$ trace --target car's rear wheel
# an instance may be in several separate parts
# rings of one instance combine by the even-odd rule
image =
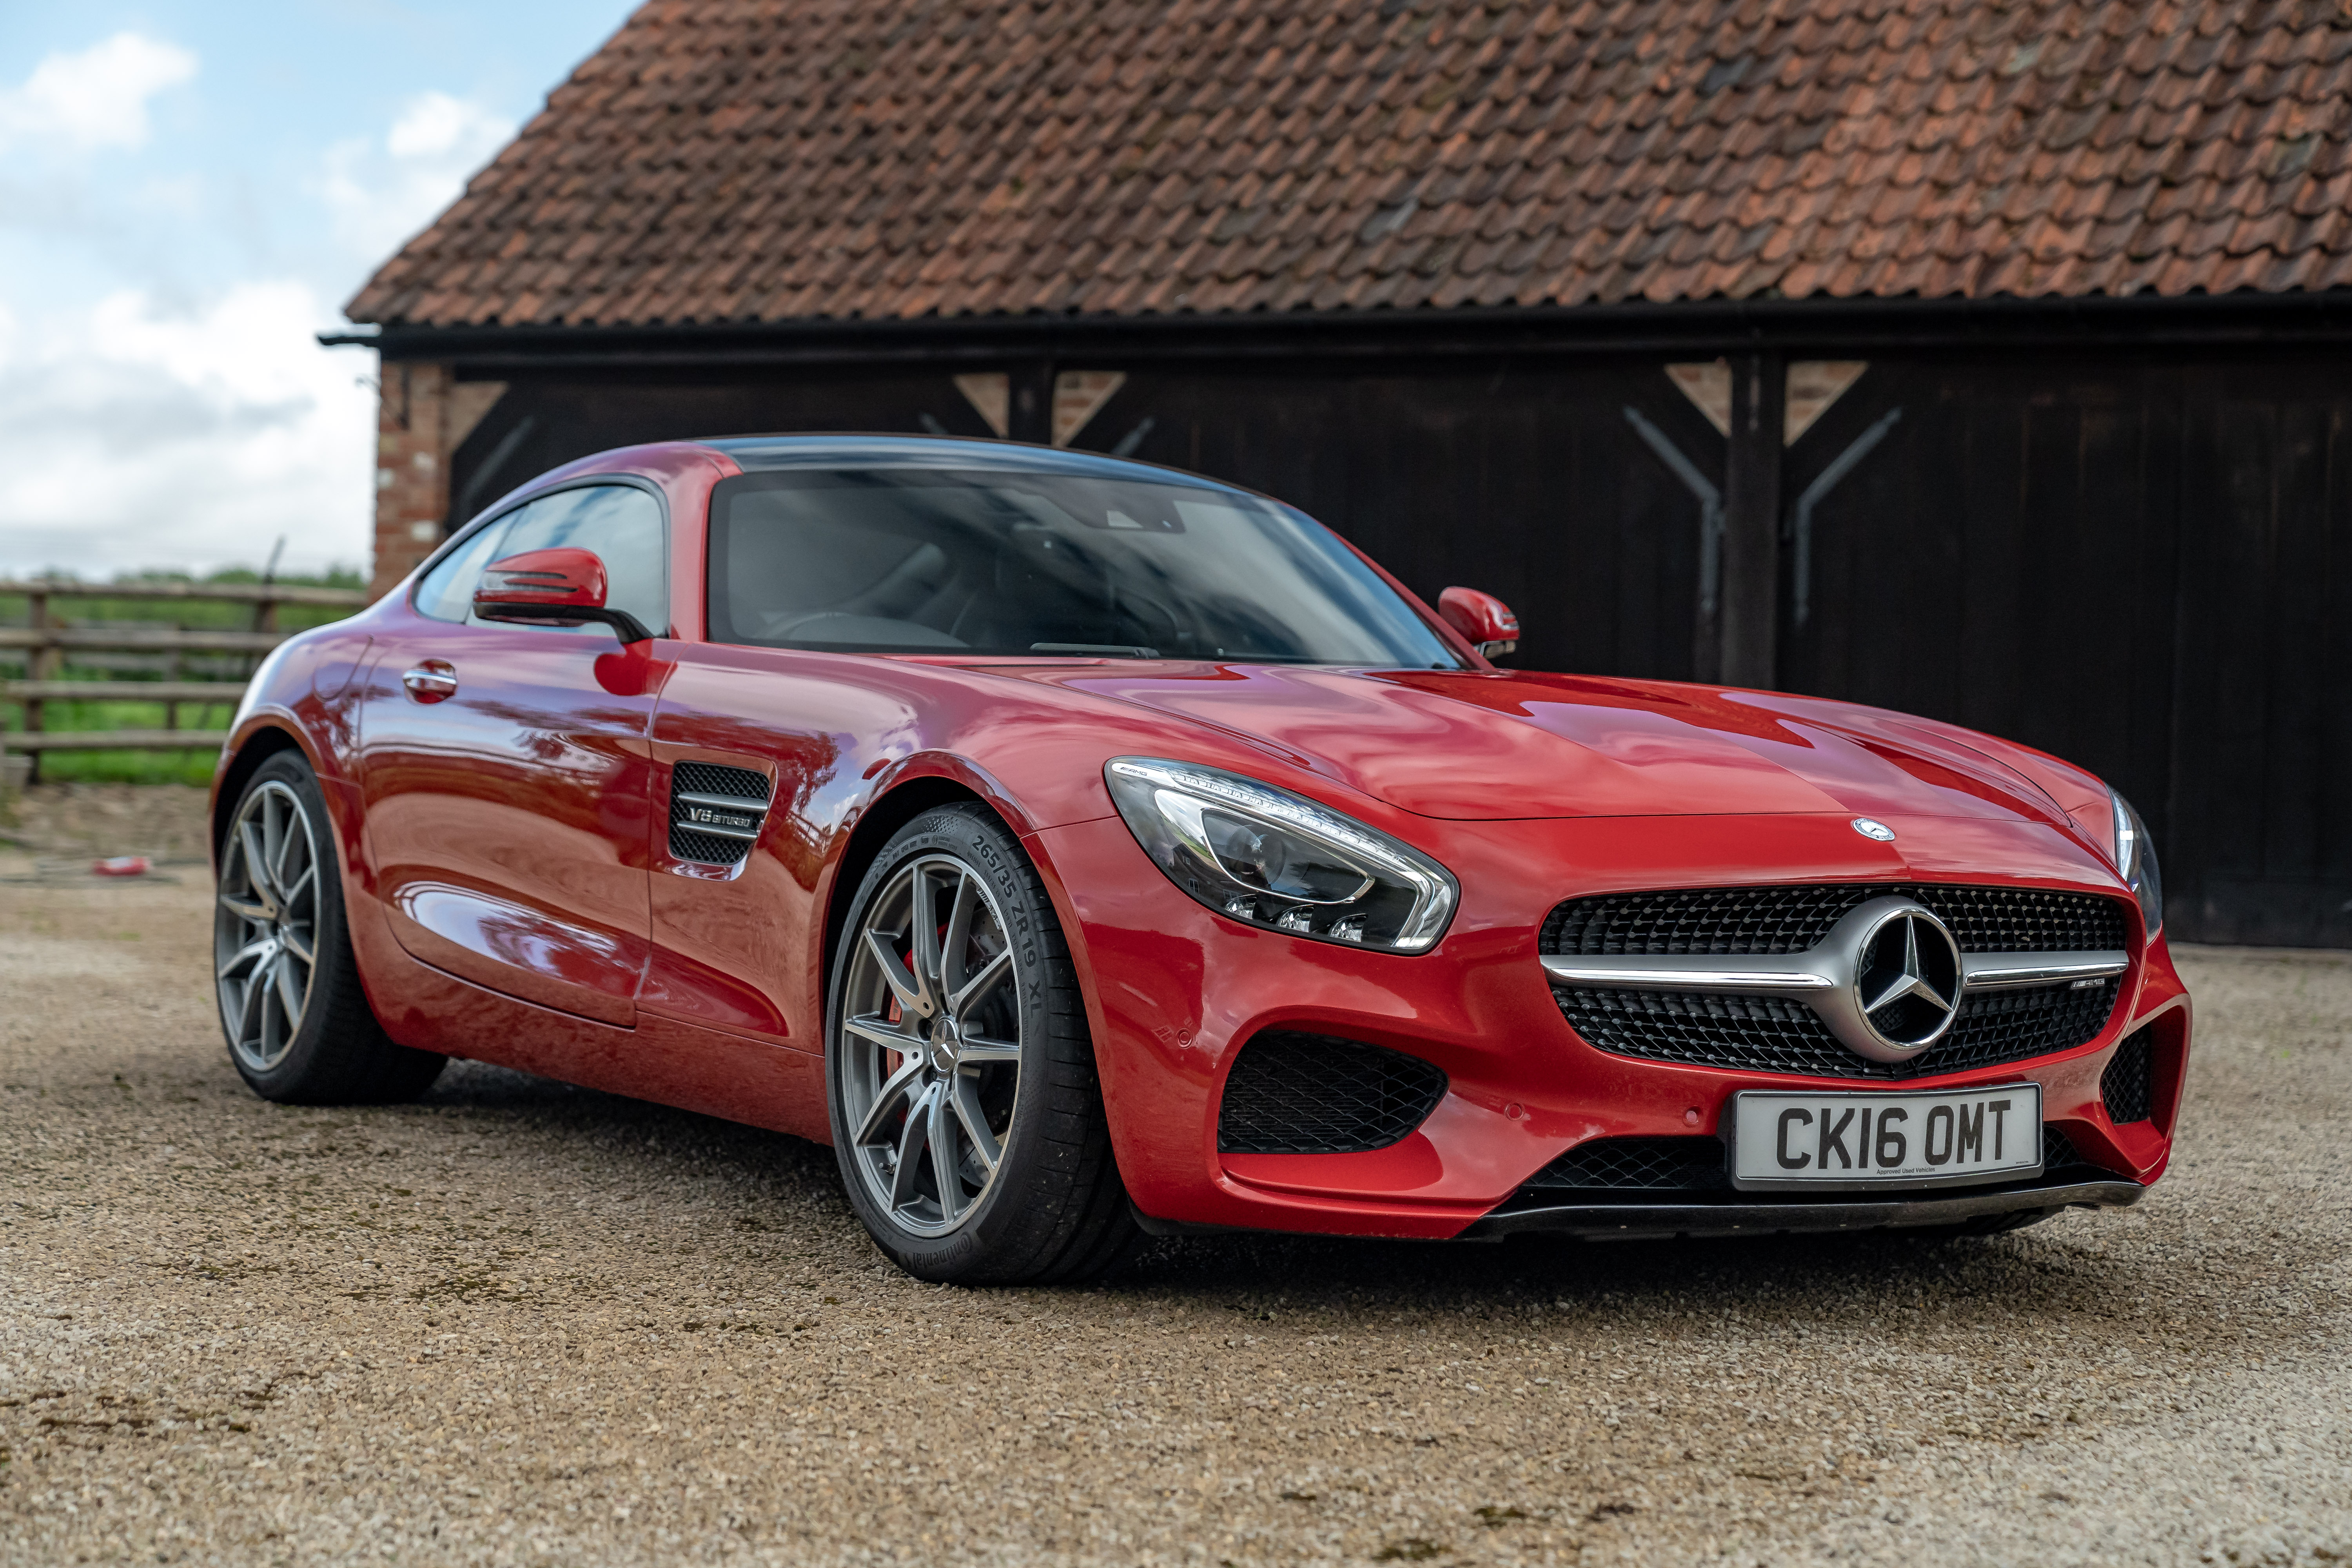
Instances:
[[[283,752],[263,763],[245,784],[221,846],[215,910],[216,998],[233,1062],[248,1085],[267,1099],[289,1103],[379,1102],[410,1098],[430,1085],[446,1062],[443,1056],[400,1047],[384,1034],[364,995],[349,938],[331,826],[316,780],[299,754]]]
[[[833,1137],[853,1206],[883,1250],[918,1278],[965,1283],[1065,1282],[1097,1277],[1118,1266],[1140,1240],[1113,1159],[1085,1011],[1065,938],[1043,884],[1013,833],[978,805],[936,808],[908,824],[887,844],[859,886],[835,955],[828,1008],[827,1075]]]

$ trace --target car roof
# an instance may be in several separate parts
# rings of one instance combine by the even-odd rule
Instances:
[[[1169,483],[1242,494],[1253,493],[1193,473],[1096,453],[987,439],[856,434],[740,437],[705,440],[696,443],[725,454],[746,472],[844,464],[995,469],[1010,472],[1056,473],[1110,479]]]

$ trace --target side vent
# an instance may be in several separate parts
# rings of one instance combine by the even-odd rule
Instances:
[[[669,825],[669,852],[680,861],[727,867],[742,862],[758,837],[772,795],[772,784],[764,774],[751,770],[704,763],[682,762],[673,767]]]

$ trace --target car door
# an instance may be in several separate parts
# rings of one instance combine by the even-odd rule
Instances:
[[[365,846],[377,892],[397,941],[415,957],[490,989],[608,1024],[632,1025],[647,958],[648,727],[666,666],[653,643],[622,647],[610,627],[487,624],[470,615],[473,591],[486,564],[522,551],[565,545],[595,551],[608,570],[610,602],[657,630],[669,626],[663,501],[652,489],[608,481],[575,486],[537,499],[473,531],[423,578],[405,622],[381,637],[361,713],[359,781],[365,809]]]

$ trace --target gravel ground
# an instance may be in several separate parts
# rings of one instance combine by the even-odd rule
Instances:
[[[193,793],[146,791],[119,815],[35,790],[0,870],[0,1562],[837,1563],[1763,1562],[2290,1563],[2352,1558],[2352,1369],[2345,1352],[2352,1161],[2352,954],[2185,953],[2201,1023],[2187,1127],[2170,1177],[2137,1210],[2068,1216],[2007,1238],[1455,1247],[1227,1238],[1165,1243],[1116,1282],[1086,1291],[942,1289],[904,1279],[872,1252],[842,1198],[829,1152],[794,1141],[474,1065],[454,1068],[422,1104],[372,1110],[278,1109],[252,1098],[230,1069],[206,998],[204,876],[112,885],[72,878],[68,856],[192,843]]]

